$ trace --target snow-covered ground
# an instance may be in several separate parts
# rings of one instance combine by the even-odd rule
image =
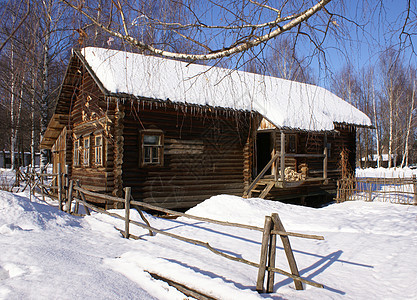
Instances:
[[[151,278],[147,272],[159,274],[219,299],[259,299],[263,298],[286,299],[417,299],[417,207],[384,203],[356,201],[330,205],[319,209],[290,205],[258,199],[247,199],[223,195],[212,197],[189,211],[190,214],[241,223],[263,226],[265,216],[277,211],[287,231],[324,235],[325,241],[290,238],[301,276],[325,285],[324,289],[307,286],[306,290],[296,291],[291,280],[277,273],[273,294],[258,294],[255,290],[257,272],[255,268],[217,256],[207,249],[180,241],[158,234],[151,238],[145,230],[132,227],[131,233],[140,236],[142,240],[125,240],[116,228],[124,229],[123,222],[108,216],[96,213],[86,217],[71,216],[39,201],[29,202],[28,195],[21,193],[16,194],[0,191],[0,299],[82,299],[86,298],[103,299],[185,299],[184,295],[165,283]],[[181,218],[174,220],[160,219],[147,215],[152,226],[174,233],[208,242],[217,249],[255,262],[259,261],[261,232],[232,228]],[[289,270],[281,245],[278,243],[277,267]],[[133,209],[131,214],[134,219],[141,220]]]

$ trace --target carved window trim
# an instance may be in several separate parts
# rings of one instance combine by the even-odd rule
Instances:
[[[81,149],[80,144],[80,139],[75,139],[73,143],[73,165],[76,166],[80,166],[80,153]]]
[[[94,162],[95,166],[103,166],[104,164],[104,138],[102,134],[99,134],[94,136]]]
[[[90,136],[87,136],[83,137],[83,148],[82,163],[84,167],[89,167],[90,165],[90,157],[91,143]]]

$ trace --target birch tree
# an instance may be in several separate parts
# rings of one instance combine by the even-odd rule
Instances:
[[[312,17],[324,10],[324,7],[332,0],[322,0],[317,2],[301,1],[283,1],[274,7],[264,2],[259,2],[254,0],[221,2],[211,1],[153,1],[162,7],[169,2],[182,7],[191,18],[186,23],[178,17],[174,20],[162,20],[152,14],[142,10],[146,5],[146,1],[133,2],[116,0],[109,13],[114,21],[111,25],[105,24],[91,12],[97,10],[81,1],[61,0],[103,31],[125,43],[143,51],[170,58],[190,60],[214,60],[241,53],[265,43],[286,32],[297,29],[302,32],[301,27],[307,32],[312,30],[318,33],[319,29],[312,26],[302,27]],[[175,36],[196,46],[196,51],[189,53],[180,50],[175,52],[175,49],[163,47],[164,44],[153,43],[154,39],[149,42],[138,35],[138,29],[145,26],[148,31],[167,36]],[[323,18],[328,20],[328,25],[318,39],[323,38],[332,27],[332,20],[334,16],[327,11],[323,13]],[[215,23],[209,17],[209,11],[216,12]],[[268,21],[258,22],[265,19]]]
[[[415,106],[415,97],[416,81],[414,78],[413,83],[412,90],[410,100],[410,106],[408,119],[406,131],[406,135],[405,139],[403,156],[401,164],[401,167],[408,166],[409,162],[409,141],[410,135],[412,128],[412,124]]]

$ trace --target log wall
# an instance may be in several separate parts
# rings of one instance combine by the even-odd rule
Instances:
[[[113,124],[115,119],[116,101],[115,99],[105,97],[92,78],[84,68],[82,71],[82,77],[79,86],[74,87],[76,94],[75,99],[71,106],[71,116],[70,120],[73,127],[73,133],[70,137],[69,143],[71,146],[70,154],[72,170],[72,179],[79,180],[82,186],[87,189],[98,192],[118,194],[115,191],[115,178],[114,167],[115,155],[114,151],[115,147],[114,128]],[[72,166],[73,151],[72,146],[75,138],[80,138],[81,144],[84,136],[90,136],[90,161],[88,166],[83,166],[82,161],[82,152],[79,166]],[[94,164],[94,152],[95,142],[94,135],[98,133],[103,135],[103,164],[99,166]]]
[[[123,123],[124,144],[122,177],[124,186],[132,187],[132,194],[135,199],[169,208],[189,208],[214,195],[225,194],[242,195],[244,184],[244,171],[245,167],[244,150],[248,146],[249,120],[246,114],[233,113],[229,116],[207,112],[195,113],[185,111],[180,107],[169,106],[156,108],[148,106],[125,105],[125,113]],[[150,166],[140,167],[139,154],[140,145],[139,132],[145,129],[155,129],[162,130],[164,134],[164,161],[163,166]]]

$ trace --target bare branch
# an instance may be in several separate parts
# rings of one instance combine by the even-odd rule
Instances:
[[[8,36],[3,42],[0,46],[0,52],[1,52],[10,39],[14,36],[17,31],[22,25],[28,16],[29,16],[30,12],[30,2],[31,1],[27,0],[27,10],[25,14],[19,23]]]
[[[277,25],[268,33],[258,37],[251,37],[247,40],[241,43],[209,53],[203,54],[198,54],[176,53],[156,48],[137,39],[129,35],[122,35],[121,33],[106,27],[88,14],[80,7],[75,6],[66,0],[60,0],[74,9],[78,11],[103,30],[108,33],[130,44],[143,50],[146,50],[152,53],[166,57],[179,59],[198,60],[212,60],[230,56],[234,54],[242,52],[266,42],[276,37],[284,32],[288,31],[305,21],[322,9],[322,8],[332,0],[322,0],[313,6],[299,14],[299,15],[282,26]]]

